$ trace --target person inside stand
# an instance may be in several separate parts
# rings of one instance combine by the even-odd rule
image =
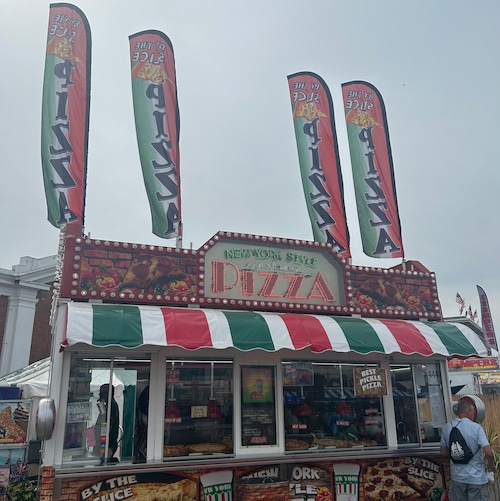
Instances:
[[[104,453],[101,449],[101,431],[102,424],[107,422],[109,389],[109,384],[103,384],[100,388],[99,393],[98,406],[100,412],[95,425],[95,434],[97,442],[94,452],[104,460]],[[119,420],[119,412],[118,405],[114,397],[114,386],[111,386],[111,397],[110,420],[108,429],[109,433],[108,438],[108,461],[112,458],[116,461],[114,456],[118,448]]]
[[[147,432],[148,420],[149,396],[149,385],[142,390],[139,396],[137,404],[136,433],[135,431],[135,451],[136,461],[141,462],[146,461]]]
[[[444,426],[440,443],[441,455],[449,457],[449,440],[452,427],[459,425],[459,429],[472,452],[475,453],[471,460],[466,464],[458,464],[450,460],[451,482],[449,493],[449,501],[487,501],[489,497],[487,484],[488,480],[483,454],[486,456],[489,470],[495,471],[494,455],[485,433],[481,425],[475,421],[475,409],[473,404],[466,400],[460,400],[457,405],[457,417]]]

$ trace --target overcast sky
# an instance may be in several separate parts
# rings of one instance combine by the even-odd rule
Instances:
[[[313,240],[303,195],[286,76],[299,71],[314,71],[326,81],[333,95],[353,264],[393,266],[401,260],[375,260],[362,253],[354,196],[340,84],[353,80],[366,80],[379,89],[386,106],[406,260],[417,260],[436,273],[444,316],[458,316],[457,292],[479,312],[476,283],[487,292],[496,327],[500,331],[500,273],[498,264],[500,225],[498,205],[500,186],[500,37],[499,33],[500,1],[486,0],[475,3],[463,0],[422,0],[414,3],[398,0],[300,0],[210,0],[142,0],[138,3],[112,0],[80,0],[74,3],[86,14],[92,33],[92,71],[90,129],[85,229],[92,238],[175,246],[175,241],[158,239],[151,231],[151,219],[140,167],[133,117],[128,36],[147,29],[161,30],[171,39],[175,52],[180,116],[181,188],[185,247],[198,248],[219,230]],[[40,156],[41,102],[49,3],[42,0],[0,0],[0,160],[1,164],[0,199],[0,268],[10,269],[23,256],[43,257],[56,254],[59,232],[47,220]]]

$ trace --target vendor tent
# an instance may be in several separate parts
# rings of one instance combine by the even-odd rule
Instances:
[[[28,399],[34,397],[45,397],[48,393],[48,387],[50,367],[51,363],[49,358],[45,358],[1,377],[0,378],[0,387],[18,387],[21,391],[21,398]]]
[[[21,398],[28,399],[34,397],[44,397],[48,395],[49,376],[51,364],[50,358],[46,358],[41,360],[6,375],[0,377],[0,387],[15,386],[21,390]],[[125,371],[117,371],[113,375],[113,379],[112,383],[115,388],[115,399],[121,399],[125,385],[135,385],[135,380],[131,380],[131,376]],[[109,370],[93,370],[90,389],[96,399],[99,394],[99,389],[101,385],[109,383]]]

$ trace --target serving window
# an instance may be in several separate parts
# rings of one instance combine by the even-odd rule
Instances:
[[[396,427],[398,442],[401,446],[435,445],[440,441],[441,431],[446,421],[441,374],[439,363],[419,363],[417,364],[393,364],[390,368],[393,391]]]
[[[231,361],[200,361],[171,359],[166,361],[166,386],[164,418],[164,440],[163,455],[165,459],[183,456],[195,456],[233,453],[233,365]]]
[[[146,436],[141,431],[141,422],[137,417],[137,400],[143,388],[149,386],[150,370],[150,360],[148,356],[131,358],[121,357],[103,357],[87,356],[74,353],[71,360],[64,434],[62,462],[70,466],[78,462],[91,463],[131,462],[141,458]]]
[[[285,430],[285,447],[286,451],[331,448],[373,447],[386,445],[386,436],[382,398],[386,391],[385,371],[374,364],[315,363],[289,360],[282,362]]]

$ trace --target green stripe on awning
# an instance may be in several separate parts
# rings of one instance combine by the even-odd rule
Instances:
[[[454,325],[443,323],[433,323],[429,325],[436,333],[450,354],[469,356],[470,355],[476,353],[476,350],[470,343],[460,330]]]
[[[235,312],[223,311],[228,321],[234,345],[234,347],[244,351],[260,348],[269,351],[274,351],[275,347],[267,324],[264,318],[260,315],[253,312]]]
[[[363,354],[374,352],[385,352],[384,348],[376,332],[370,324],[361,319],[355,318],[334,317],[335,321],[339,324],[346,337],[349,346],[352,351]]]
[[[129,348],[137,347],[143,344],[143,338],[142,325],[139,308],[134,306],[123,307],[122,305],[96,305],[93,308],[93,323],[92,344],[95,346],[107,346],[117,344],[118,339],[120,345]]]

